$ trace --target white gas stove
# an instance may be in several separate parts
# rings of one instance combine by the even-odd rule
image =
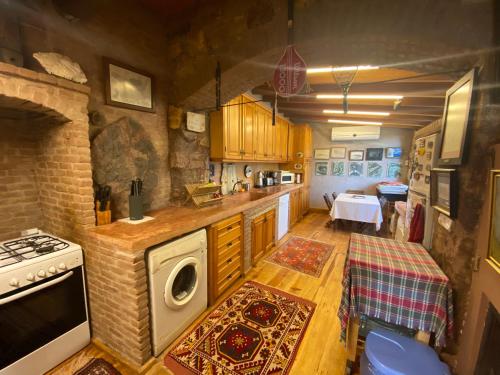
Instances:
[[[88,344],[90,340],[82,249],[77,244],[34,229],[32,234],[0,243],[0,333],[0,375],[29,374],[38,374],[46,372]]]

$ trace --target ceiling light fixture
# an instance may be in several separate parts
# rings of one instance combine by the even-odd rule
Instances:
[[[361,66],[351,66],[335,67],[331,66],[327,67],[311,68],[307,69],[307,74],[327,73],[334,72],[353,71],[358,70],[356,71],[369,70],[374,70],[379,69],[379,66],[363,65],[359,65]]]
[[[378,116],[389,116],[390,114],[389,112],[385,112],[367,111],[353,111],[349,110],[346,114],[349,115],[357,115]],[[332,114],[345,114],[344,111],[342,110],[334,110],[327,109],[323,110],[323,113]]]
[[[328,122],[331,123],[344,124],[363,125],[375,125],[380,126],[384,124],[382,122],[368,121],[347,120],[334,119],[329,119]]]
[[[349,94],[347,98],[351,100],[362,99],[387,100],[401,100],[405,97],[401,95],[399,95],[367,94]],[[342,99],[345,97],[341,94],[317,94],[316,97],[318,99]]]

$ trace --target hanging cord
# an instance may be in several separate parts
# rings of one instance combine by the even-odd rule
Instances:
[[[287,41],[288,45],[293,45],[294,43],[294,34],[293,30],[294,24],[294,0],[288,0],[288,19],[287,26],[288,30],[287,35]]]

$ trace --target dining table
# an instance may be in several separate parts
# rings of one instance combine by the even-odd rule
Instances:
[[[435,345],[441,347],[446,344],[446,338],[453,336],[453,313],[452,288],[448,278],[423,246],[417,243],[403,242],[390,239],[353,233],[351,236],[343,274],[341,302],[337,313],[341,324],[341,339],[346,340],[349,358],[355,358],[357,335],[357,327],[353,328],[352,321],[356,325],[361,315],[382,320],[391,324],[415,330],[420,337],[425,337],[424,342],[429,340],[431,334],[435,334]]]
[[[382,209],[377,196],[372,195],[341,193],[337,197],[333,202],[330,214],[332,221],[334,221],[338,219],[375,224],[376,231],[380,230],[383,220]]]

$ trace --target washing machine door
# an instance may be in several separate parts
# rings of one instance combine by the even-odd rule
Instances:
[[[168,278],[165,285],[164,296],[164,300],[167,306],[173,309],[179,309],[189,303],[196,293],[201,276],[201,264],[200,260],[194,257],[188,257],[183,259],[175,265]]]

